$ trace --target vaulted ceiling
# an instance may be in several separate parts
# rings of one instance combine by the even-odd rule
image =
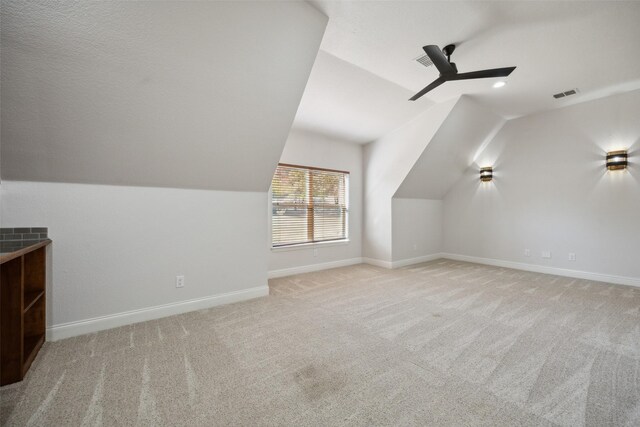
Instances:
[[[409,111],[407,99],[437,77],[439,72],[432,66],[427,68],[413,60],[423,54],[421,47],[428,44],[444,45],[455,42],[457,48],[452,58],[461,72],[508,66],[518,66],[503,88],[493,89],[494,79],[446,83],[414,103],[424,112],[435,102],[442,102],[464,94],[473,95],[475,100],[507,119],[640,88],[640,57],[637,53],[637,42],[640,38],[640,2],[590,2],[420,1],[336,1],[312,0],[313,4],[330,18],[321,47],[323,51],[355,67],[334,67],[331,79],[312,78],[307,89],[315,93],[331,93],[332,82],[342,81],[353,90],[340,99],[340,109],[346,111],[359,109],[362,103],[375,104],[376,99],[384,100],[388,108],[374,111],[367,121],[353,121],[350,130],[343,117],[319,119],[323,110],[310,108],[306,94],[297,118],[324,126],[325,131],[381,137],[385,129],[369,123],[384,122],[387,118],[385,111]],[[396,89],[396,95],[391,97],[383,84],[366,86],[357,83],[356,69],[364,79],[372,81],[371,74],[407,90]],[[574,88],[580,89],[577,95],[557,100],[551,95]],[[321,55],[317,66],[328,69]]]
[[[340,140],[364,144],[370,142],[391,131],[426,109],[434,102],[412,103],[406,101],[413,94],[407,89],[349,63],[321,50],[318,54],[297,113],[294,124],[295,128],[321,133]]]
[[[376,1],[244,2],[146,2],[27,2],[10,0],[2,2],[2,178],[12,179],[266,191],[295,115],[294,126],[362,144],[381,138],[435,105],[468,94],[478,103],[506,119],[640,88],[640,63],[636,40],[640,40],[640,2],[434,2]],[[491,89],[495,79],[447,83],[413,103],[407,99],[437,76],[437,69],[420,65],[414,59],[422,54],[421,45],[457,43],[453,59],[461,71],[513,65],[518,66],[502,89]],[[579,94],[556,101],[551,94],[578,87]]]

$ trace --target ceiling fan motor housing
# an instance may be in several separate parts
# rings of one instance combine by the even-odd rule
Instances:
[[[453,53],[455,50],[455,44],[449,44],[442,49],[443,54],[448,57],[447,58],[448,62],[450,63],[452,67],[455,71],[456,74],[458,71],[456,64],[451,62],[451,58],[450,57]]]
[[[455,44],[450,44],[446,46],[442,49],[442,50],[445,55],[449,57],[455,50]]]

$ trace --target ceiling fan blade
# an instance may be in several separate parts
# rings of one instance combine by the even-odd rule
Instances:
[[[410,101],[414,101],[418,99],[428,92],[439,86],[445,82],[447,81],[447,79],[442,77],[439,77],[439,78],[435,80],[419,92],[409,99]]]
[[[516,67],[508,67],[504,68],[500,68],[483,70],[464,73],[459,73],[451,76],[447,76],[448,80],[456,80],[475,79],[484,78],[505,77],[511,74]]]
[[[448,75],[456,73],[456,69],[451,65],[442,51],[438,46],[434,45],[429,45],[422,48],[442,75]]]

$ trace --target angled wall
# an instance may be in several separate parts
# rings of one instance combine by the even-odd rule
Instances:
[[[365,167],[364,226],[363,257],[380,261],[382,266],[392,261],[392,198],[415,163],[456,104],[458,100],[454,99],[431,107],[426,111],[391,133],[365,146],[364,157]]]
[[[392,256],[393,266],[437,257],[442,250],[443,238],[443,198],[450,189],[463,175],[465,171],[474,161],[476,153],[494,137],[504,124],[505,120],[468,96],[462,95],[411,169],[394,195],[392,203]]]
[[[299,103],[328,19],[306,2],[32,2],[2,1],[1,41],[2,107],[2,178],[14,181],[42,181],[247,191],[267,191]]]
[[[3,227],[46,226],[53,240],[51,283],[47,295],[49,338],[59,338],[223,303],[267,294],[267,192],[320,43],[328,19],[306,2],[3,2],[1,23],[2,77],[1,217]],[[185,275],[185,288],[175,288],[176,275]]]
[[[491,139],[505,123],[504,119],[468,96],[461,97],[432,107],[421,115],[389,134],[365,147],[365,234],[363,250],[365,257],[381,261],[379,265],[394,266],[438,254],[442,248],[442,198],[459,179],[473,161],[477,151]]]
[[[441,200],[453,185],[460,179],[467,168],[473,163],[475,155],[482,145],[492,139],[505,123],[504,119],[470,97],[463,94],[456,104],[404,179],[393,196],[398,198]]]

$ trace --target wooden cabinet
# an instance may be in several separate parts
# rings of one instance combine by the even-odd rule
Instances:
[[[3,254],[0,259],[0,385],[10,384],[22,380],[45,340],[46,294],[46,246],[52,241],[46,240],[10,253]]]

